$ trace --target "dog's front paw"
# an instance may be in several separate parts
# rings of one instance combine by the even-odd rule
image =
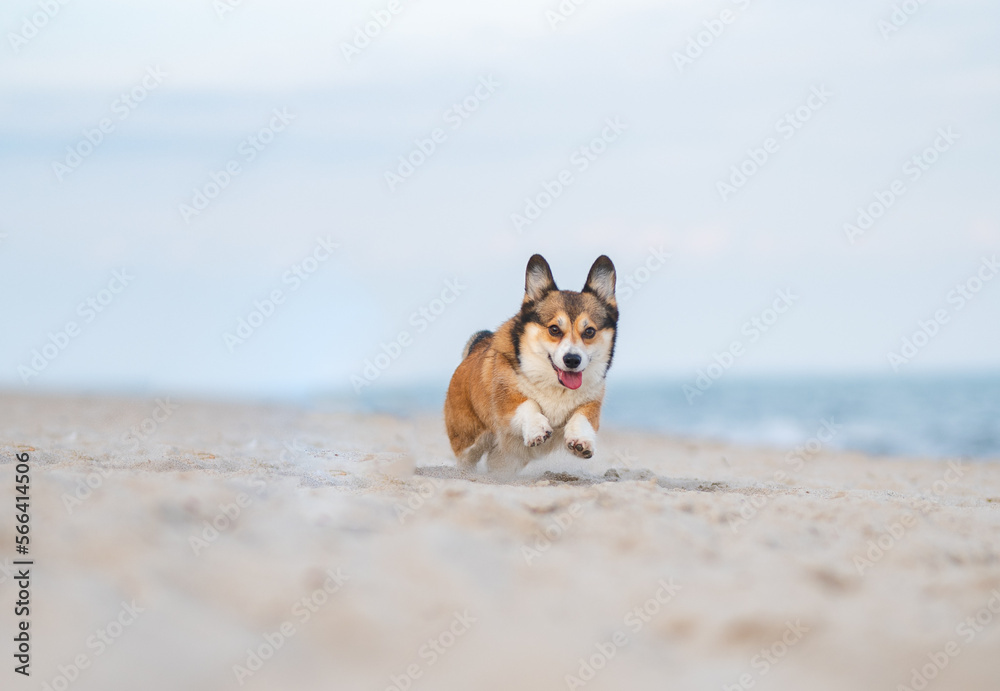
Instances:
[[[566,447],[575,455],[582,458],[587,459],[592,458],[594,451],[594,439],[582,438],[576,439],[570,438],[566,440]]]
[[[523,438],[525,446],[530,447],[536,447],[546,442],[552,436],[553,430],[547,419],[544,415],[539,414],[523,426]]]

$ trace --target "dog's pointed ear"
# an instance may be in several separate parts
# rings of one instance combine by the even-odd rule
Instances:
[[[553,278],[547,261],[539,254],[535,254],[530,259],[527,265],[525,279],[525,303],[539,300],[550,291],[558,290]]]
[[[610,305],[616,306],[615,290],[616,282],[616,272],[612,261],[605,255],[601,255],[592,265],[582,292],[589,292]]]

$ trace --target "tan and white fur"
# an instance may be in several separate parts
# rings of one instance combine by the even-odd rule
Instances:
[[[525,292],[520,311],[494,332],[480,331],[470,339],[463,352],[463,359],[452,376],[445,403],[445,422],[451,445],[461,467],[474,468],[485,454],[488,471],[511,473],[560,446],[582,458],[593,457],[607,372],[613,359],[618,313],[615,292],[616,271],[610,259],[602,255],[593,263],[582,292],[558,290],[546,259],[536,254],[528,262],[525,277]]]

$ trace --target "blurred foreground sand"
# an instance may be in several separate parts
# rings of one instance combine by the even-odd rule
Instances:
[[[0,397],[0,564],[13,559],[14,453],[29,451],[32,460],[33,674],[29,681],[14,674],[8,651],[0,678],[4,689],[192,690],[257,689],[696,690],[743,689],[912,689],[914,672],[930,677],[926,689],[1000,689],[1000,465],[887,459],[822,451],[796,470],[786,462],[787,451],[741,448],[604,428],[595,458],[585,462],[559,453],[508,483],[456,472],[440,419],[399,420],[390,417],[318,413],[289,408],[171,400],[169,416],[152,400],[7,396]],[[13,634],[14,582],[0,571],[0,635]],[[122,438],[134,426],[146,439]]]

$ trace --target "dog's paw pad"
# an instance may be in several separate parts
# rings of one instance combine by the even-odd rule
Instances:
[[[535,447],[543,444],[550,439],[553,433],[553,431],[546,420],[544,423],[540,422],[529,429],[526,429],[524,435],[524,442],[527,447]]]
[[[585,459],[590,459],[593,455],[593,444],[590,440],[582,439],[584,440],[571,439],[567,441],[567,448],[574,454]]]

